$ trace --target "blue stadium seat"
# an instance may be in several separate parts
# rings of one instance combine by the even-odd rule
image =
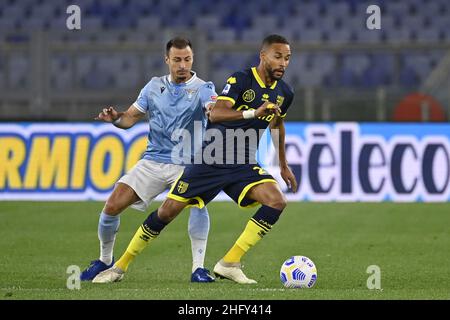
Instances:
[[[410,6],[407,1],[386,1],[385,4],[386,13],[392,16],[404,16],[404,15],[409,13],[410,9]]]
[[[208,30],[207,37],[208,37],[208,41],[219,43],[226,43],[230,44],[235,42],[237,37],[234,29],[230,29],[220,28],[219,29],[213,30]]]
[[[354,54],[348,54],[343,57],[343,68],[346,69],[350,70],[354,73],[358,75],[362,75],[360,74],[369,66],[370,62],[369,57],[365,54],[360,54],[356,53]]]
[[[219,16],[210,14],[205,16],[197,17],[195,20],[195,27],[200,30],[216,30],[220,28],[220,20]]]
[[[328,4],[323,7],[327,8],[326,13],[337,18],[344,18],[344,19],[351,15],[351,7],[348,1],[341,1],[341,2],[333,3],[334,4],[326,3]]]
[[[146,80],[146,81],[150,81],[151,78],[156,76],[157,77],[162,76],[168,74],[168,72],[166,64],[164,63],[164,59],[161,54],[153,54],[151,55],[146,55],[144,59],[144,69],[145,71],[148,76]]]
[[[48,20],[54,17],[55,13],[61,6],[60,4],[56,3],[45,3],[43,4],[37,5],[37,4],[33,6],[30,12],[30,17],[33,18],[39,18],[44,20]],[[65,6],[64,11],[65,13],[67,6],[66,8]]]
[[[386,42],[391,43],[408,42],[413,39],[413,34],[411,29],[400,27],[400,28],[396,28],[387,32],[384,33],[386,40]]]
[[[346,87],[347,86],[357,86],[360,84],[359,77],[351,70],[344,68],[338,71],[339,75],[337,85],[340,86]]]
[[[433,59],[429,55],[425,53],[421,54],[408,54],[403,55],[403,64],[404,68],[409,68],[413,70],[417,77],[419,81],[424,81],[429,74],[432,70],[432,63]]]
[[[292,28],[280,28],[276,30],[277,33],[283,36],[290,42],[296,41],[299,40],[299,31]]]
[[[400,21],[404,28],[407,28],[411,30],[416,30],[424,28],[424,23],[425,21],[424,16],[419,14],[420,15],[412,15],[400,17]]]
[[[22,5],[18,3],[16,3],[16,4],[8,6],[7,6],[3,9],[2,18],[1,20],[5,18],[6,17],[13,17],[18,20],[21,21],[19,20],[25,19],[25,15],[27,10],[27,6]]]
[[[318,2],[301,2],[297,3],[296,2],[292,9],[294,10],[293,11],[297,16],[318,18],[317,17],[319,16],[322,9],[321,4]]]
[[[83,31],[101,31],[101,30],[103,27],[103,22],[101,18],[97,17],[83,17],[81,21],[81,27]]]
[[[299,37],[301,42],[308,43],[321,43],[323,40],[323,34],[322,30],[314,28],[315,29],[306,29],[300,32],[299,33]]]
[[[343,29],[330,29],[326,32],[327,38],[327,42],[333,44],[343,44],[350,43],[352,38],[352,33],[349,29],[345,28],[341,28]]]
[[[261,29],[264,33],[268,34],[275,33],[279,26],[278,19],[277,17],[269,15],[264,15],[266,16],[256,16],[252,18],[252,22],[253,28]]]
[[[12,89],[20,89],[29,88],[30,82],[29,75],[30,65],[30,61],[28,60],[26,55],[22,54],[18,54],[10,56],[8,69],[9,79],[9,84]]]
[[[407,87],[415,87],[419,85],[420,84],[420,80],[418,76],[414,70],[410,67],[405,67],[401,69],[399,77],[401,82],[402,86]]]
[[[1,18],[0,19],[0,31],[4,32],[7,31],[15,31],[18,24],[18,19],[12,16],[11,17],[5,16]]]
[[[439,29],[435,28],[419,28],[416,32],[416,41],[420,43],[438,43],[442,40],[443,36],[443,34]]]
[[[63,90],[69,90],[73,87],[72,78],[72,71],[70,67],[70,59],[65,56],[55,56],[50,59],[50,74],[51,72],[50,80],[50,84],[52,89],[56,89],[60,91]]]
[[[252,28],[250,29],[245,29],[241,34],[241,40],[245,42],[252,43],[260,43],[263,38],[267,35],[265,31],[259,28]]]
[[[6,60],[4,58],[1,54],[0,56],[0,88],[6,88],[6,66],[4,61]],[[0,42],[3,42],[2,35],[0,35]]]
[[[99,57],[92,60],[88,66],[88,70],[81,78],[81,84],[83,88],[88,89],[107,89],[115,86],[115,84],[113,80],[113,76],[110,68],[104,66],[106,64],[110,66],[107,62],[107,57],[103,56],[104,57]]]
[[[305,17],[295,16],[291,16],[285,18],[281,20],[281,24],[282,28],[287,29],[292,29],[298,31],[304,30],[306,28],[306,24],[307,20]]]
[[[20,21],[19,25],[19,29],[25,31],[34,31],[43,30],[45,29],[47,25],[46,21],[40,18],[33,17],[33,18],[24,19]]]
[[[362,28],[355,32],[355,41],[359,43],[379,43],[382,41],[383,33],[381,29],[376,29],[370,30],[366,28]]]
[[[136,26],[135,26],[138,30],[138,32],[144,31],[151,32],[158,30],[161,26],[161,21],[159,17],[155,16],[151,15],[153,16],[148,16],[139,18],[136,23]]]

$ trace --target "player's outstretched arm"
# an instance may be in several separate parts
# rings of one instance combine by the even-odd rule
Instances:
[[[95,119],[96,120],[112,123],[118,128],[127,129],[131,127],[140,120],[142,119],[145,114],[140,111],[135,107],[131,105],[126,112],[120,112],[116,111],[113,107],[104,108]]]
[[[280,114],[280,108],[276,105],[272,103],[268,102],[264,102],[258,109],[254,110],[238,111],[233,109],[233,103],[227,100],[218,100],[215,104],[214,108],[211,111],[209,118],[211,122],[235,121],[236,120],[257,118],[258,117],[273,114]]]
[[[279,154],[279,160],[280,172],[281,176],[288,186],[293,192],[297,192],[297,182],[295,177],[288,165],[285,149],[285,128],[283,119],[279,116],[276,116],[269,124],[271,132],[271,137],[274,144]]]

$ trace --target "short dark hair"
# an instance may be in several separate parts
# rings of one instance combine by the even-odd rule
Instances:
[[[289,45],[289,44],[288,40],[284,37],[280,35],[276,34],[271,34],[263,39],[262,45],[261,48],[264,49],[268,46],[273,45],[271,44],[278,43],[285,44]]]
[[[181,37],[175,37],[168,41],[166,45],[166,55],[168,55],[171,48],[174,47],[178,49],[183,49],[189,46],[192,50],[193,49],[191,41],[189,39]]]

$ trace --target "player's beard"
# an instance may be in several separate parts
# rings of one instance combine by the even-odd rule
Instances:
[[[185,72],[182,72],[178,71],[176,77],[178,83],[185,82],[188,77],[190,73],[188,70],[182,70]]]
[[[272,81],[280,80],[283,77],[285,70],[279,69],[271,69],[270,67],[266,69],[266,71]],[[276,71],[282,74],[280,76],[276,75]]]

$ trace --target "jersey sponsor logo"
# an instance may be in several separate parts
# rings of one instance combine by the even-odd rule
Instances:
[[[222,94],[228,94],[229,90],[230,90],[231,86],[230,84],[226,84],[222,92]]]
[[[252,102],[255,98],[255,91],[251,89],[250,89],[246,91],[245,91],[242,97],[243,97],[243,100],[248,103]]]
[[[182,181],[179,181],[177,188],[178,193],[181,194],[182,194],[186,192],[189,185],[190,184]]]

